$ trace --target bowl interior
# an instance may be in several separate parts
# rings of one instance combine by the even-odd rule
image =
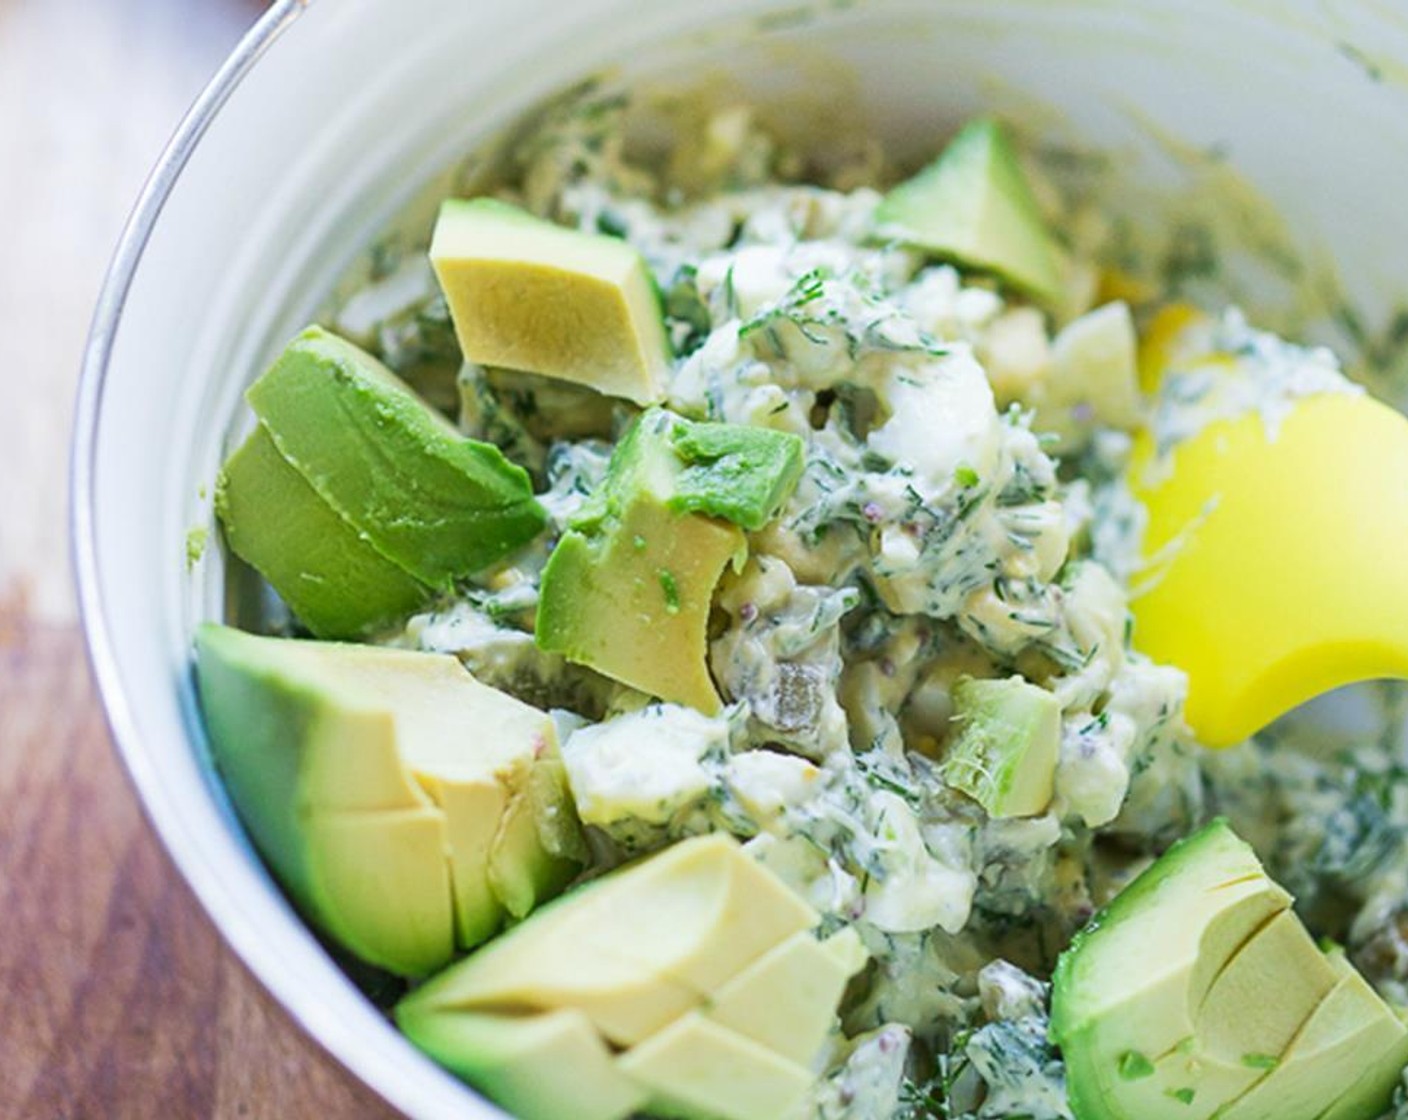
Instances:
[[[319,947],[259,865],[208,766],[188,670],[189,635],[198,619],[247,617],[251,606],[214,547],[188,565],[187,531],[211,525],[210,490],[218,463],[248,427],[239,394],[288,338],[314,316],[335,282],[398,214],[428,225],[426,201],[443,192],[456,163],[546,97],[588,77],[658,89],[729,89],[760,103],[775,127],[821,150],[841,125],[872,131],[903,156],[922,157],[965,116],[993,108],[1050,151],[1102,151],[1100,163],[1070,163],[1132,228],[1161,228],[1190,205],[1225,218],[1252,243],[1241,268],[1228,272],[1240,296],[1320,331],[1334,331],[1336,306],[1346,301],[1373,330],[1408,288],[1408,266],[1395,238],[1408,150],[1408,17],[1382,3],[1319,5],[1248,1],[831,0],[805,5],[732,0],[712,5],[591,0],[490,5],[448,0],[345,0],[306,7],[285,0],[256,34],[268,47],[215,114],[173,186],[139,211],[132,236],[146,241],[130,275],[117,275],[112,338],[91,351],[76,447],[79,569],[96,666],[120,746],[150,815],[192,886],[238,953],[311,1034],[395,1105],[416,1117],[501,1115],[408,1046]],[[1295,258],[1289,273],[1257,266],[1257,243]]]

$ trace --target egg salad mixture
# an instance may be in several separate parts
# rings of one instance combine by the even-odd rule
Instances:
[[[197,639],[198,677],[215,759],[255,843],[304,914],[337,949],[405,980],[383,988],[408,1038],[523,1118],[803,1120],[1408,1117],[1399,1078],[1408,1054],[1408,783],[1401,780],[1400,690],[1363,685],[1335,731],[1293,719],[1228,752],[1203,749],[1183,722],[1187,677],[1140,654],[1128,607],[1146,574],[1141,507],[1125,480],[1136,437],[1165,453],[1214,422],[1257,411],[1272,430],[1299,396],[1357,392],[1331,354],[1258,331],[1237,309],[1196,311],[1111,268],[1099,218],[1050,188],[993,121],[970,122],[927,169],[899,183],[873,146],[819,167],[779,145],[743,106],[711,113],[665,157],[635,157],[625,140],[625,102],[590,98],[554,108],[511,151],[493,195],[445,203],[435,230],[390,243],[249,393],[259,425],[222,472],[217,505],[227,543],[280,593],[298,640],[205,627]]]

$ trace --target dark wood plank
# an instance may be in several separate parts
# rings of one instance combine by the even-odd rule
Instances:
[[[230,954],[154,838],[108,740],[75,628],[34,626],[12,616],[0,629],[0,1117],[45,1120],[212,1117],[391,1117],[395,1114],[347,1074],[293,1024]]]

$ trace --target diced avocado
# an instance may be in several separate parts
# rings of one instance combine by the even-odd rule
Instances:
[[[886,194],[876,213],[877,232],[966,267],[995,273],[1008,283],[1047,303],[1059,302],[1064,286],[1065,256],[1047,228],[1012,145],[1000,123],[982,118],[966,125],[933,163]]]
[[[1280,1056],[1339,978],[1293,911],[1282,911],[1259,929],[1223,966],[1197,1010],[1196,1033],[1199,1049],[1227,1060],[1242,1060],[1248,1055]],[[1246,1007],[1258,1006],[1258,1014],[1248,1017]]]
[[[412,997],[443,1009],[475,1009],[579,1007],[611,1041],[628,1046],[660,1029],[785,938],[816,924],[816,915],[726,836],[716,835],[679,844],[563,897],[418,990]]]
[[[1177,1094],[1191,1092],[1193,1097],[1178,1112],[1195,1120],[1217,1115],[1267,1079],[1294,1036],[1333,988],[1336,976],[1294,914],[1285,909],[1256,931],[1222,968],[1196,1010],[1194,1032],[1170,1053],[1155,1059],[1152,1077],[1128,1090],[1126,1103],[1131,1115],[1144,1116],[1149,1108],[1161,1107],[1163,1097],[1179,1101]]]
[[[674,494],[669,503],[672,509],[722,518],[751,531],[760,530],[775,516],[792,492],[804,469],[804,445],[800,438],[791,434],[733,424],[677,421],[670,433],[675,453],[686,465],[675,480]]]
[[[358,638],[389,626],[425,605],[432,591],[374,549],[358,531],[327,505],[298,472],[284,460],[261,425],[226,462],[217,481],[215,507],[230,548],[263,575],[278,591],[295,615],[316,635],[329,638]]]
[[[1093,920],[1060,958],[1053,984],[1051,1033],[1065,1057],[1070,1102],[1077,1120],[1208,1120],[1212,1118],[1316,1120],[1328,1105],[1350,1091],[1365,1070],[1403,1064],[1403,1028],[1344,960],[1323,956],[1290,909],[1290,897],[1267,877],[1252,851],[1221,821],[1215,821],[1165,854]],[[1361,1049],[1354,1062],[1340,1060],[1347,1033]],[[1392,1079],[1374,1083],[1375,1100],[1382,1105]]]
[[[416,579],[437,590],[450,590],[455,580],[485,568],[535,537],[545,525],[545,513],[533,496],[529,476],[491,444],[468,439],[372,356],[319,327],[310,327],[292,341],[246,396],[280,454],[338,514],[378,551]]]
[[[1036,412],[1033,429],[1058,436],[1060,449],[1073,449],[1094,424],[1132,432],[1141,423],[1143,411],[1137,360],[1138,341],[1130,310],[1124,302],[1112,302],[1089,312],[1065,326],[1052,341],[1052,361],[1047,376],[1029,395]]]
[[[517,782],[508,798],[489,853],[488,880],[493,892],[509,916],[520,919],[527,915],[547,893],[555,896],[574,876],[587,857],[587,849],[576,820],[562,762],[556,757],[541,759],[527,770],[524,780]]]
[[[1177,844],[1114,899],[1060,957],[1053,983],[1051,1032],[1067,1063],[1068,1092],[1077,1120],[1158,1120],[1169,1103],[1192,1107],[1148,1083],[1155,1078],[1129,1076],[1131,1054],[1148,1064],[1195,1038],[1197,1009],[1225,964],[1259,928],[1290,906],[1290,895],[1266,877],[1253,852],[1220,820]],[[1198,1112],[1209,1115],[1223,1102],[1196,1096],[1196,1086],[1171,1086],[1175,1094],[1192,1088]]]
[[[851,977],[861,969],[868,958],[857,934],[847,927],[821,943],[810,931],[798,933],[783,941],[716,991],[705,1014],[709,1019],[762,1045],[785,1058],[807,1066],[815,1059],[831,1027],[831,1020]],[[776,1016],[776,1007],[788,1005],[792,1013],[785,1019]]]
[[[1392,1051],[1372,1060],[1372,1064],[1364,1062],[1360,1055],[1355,1064],[1363,1070],[1350,1088],[1316,1120],[1377,1120],[1385,1114],[1403,1080],[1405,1068],[1408,1063],[1408,1043],[1400,1042]],[[1404,1018],[1404,1011],[1400,1007],[1395,1013],[1401,1022]]]
[[[555,547],[542,576],[536,623],[537,644],[649,694],[713,714],[721,704],[707,668],[706,631],[713,592],[727,563],[740,564],[747,548],[738,524],[756,528],[775,515],[795,484],[802,465],[802,441],[789,434],[723,424],[694,424],[662,409],[651,409],[639,416],[616,447],[605,480]]]
[[[547,715],[474,680],[453,657],[365,646],[263,638],[208,623],[197,632],[197,682],[214,760],[255,844],[294,899],[318,926],[364,960],[404,975],[423,976],[496,931],[508,913],[518,916],[564,887],[583,863],[585,842],[567,843],[576,820],[564,788],[553,723]],[[510,863],[519,866],[513,898],[504,899],[496,885]],[[546,788],[560,791],[547,805],[534,778],[546,766]],[[517,805],[535,806],[526,824],[510,810]]]
[[[819,916],[725,834],[687,840],[592,881],[531,915],[526,921],[404,997],[395,1012],[402,1029],[436,1058],[504,1103],[514,1106],[489,1066],[503,1054],[481,1041],[490,1020],[507,1023],[512,1037],[530,1029],[522,1024],[570,1010],[575,1017],[551,1032],[554,1045],[512,1046],[514,1077],[529,1082],[534,1068],[546,1081],[576,1074],[558,1036],[570,1034],[591,1086],[609,1081],[595,1052],[580,1039],[582,1022],[619,1050],[615,1068],[638,1086],[650,1114],[712,1120],[771,1120],[788,1114],[812,1082],[810,1063],[833,1025],[846,980],[865,965],[866,954],[854,932],[846,929],[819,943],[812,932]],[[546,1106],[528,1100],[522,1115],[534,1120]],[[471,1022],[465,1033],[452,1025],[461,1018]],[[593,1088],[591,1101],[607,1098]]]
[[[430,248],[430,259],[443,289],[464,357],[478,364],[531,372],[587,385],[605,394],[645,404],[661,400],[671,355],[655,281],[639,252],[618,238],[572,230],[537,218],[516,207],[490,198],[445,201],[441,208]]]
[[[814,1080],[810,1069],[787,1059],[696,1012],[689,1013],[619,1058],[619,1068],[647,1092],[647,1109],[655,1115],[683,1120],[776,1120],[794,1115]]]
[[[1291,1101],[1296,1111],[1308,1117],[1334,1116],[1339,1120],[1373,1120],[1387,1109],[1392,1092],[1408,1060],[1408,1028],[1342,956],[1331,960],[1337,967],[1338,982],[1304,1024],[1264,1080],[1220,1114],[1219,1120],[1281,1120],[1288,1115]],[[1362,1071],[1357,1083],[1347,1086],[1346,1070]]]
[[[538,1014],[512,1015],[463,1013],[452,1016],[422,1013],[416,1004],[406,1002],[397,1009],[397,1024],[416,1045],[457,1075],[474,1084],[522,1120],[621,1120],[645,1106],[648,1092],[619,1069],[615,1057],[584,1014],[569,1008]]]
[[[1052,799],[1060,744],[1060,704],[1054,694],[1016,676],[997,680],[962,679],[954,686],[952,694],[958,731],[945,756],[941,772],[946,783],[978,801],[991,816],[999,818],[1029,816],[1043,812]]]

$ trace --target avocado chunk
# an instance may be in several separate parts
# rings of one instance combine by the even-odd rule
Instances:
[[[726,519],[752,532],[761,529],[777,514],[795,487],[804,469],[804,445],[800,438],[792,434],[734,424],[684,421],[678,418],[669,433],[675,454],[685,465],[676,478],[669,508]]]
[[[443,202],[432,238],[429,256],[443,291],[464,357],[478,364],[530,372],[586,385],[604,394],[646,404],[662,400],[671,357],[658,290],[647,265],[637,251],[621,239],[563,228],[491,197]]]
[[[1287,1114],[1287,1101],[1295,1102],[1295,1108],[1307,1117],[1333,1116],[1343,1120],[1373,1120],[1385,1111],[1408,1058],[1408,1028],[1339,953],[1328,960],[1339,978],[1335,986],[1308,1018],[1265,1079],[1226,1109],[1219,1120],[1279,1120]],[[1358,1081],[1346,1088],[1345,1070],[1363,1070]]]
[[[497,1058],[472,1035],[464,1043],[455,1021],[495,1019],[517,1032],[524,1021],[572,1011],[574,1035],[585,1020],[611,1050],[616,1069],[643,1093],[643,1100],[621,1105],[620,1117],[638,1108],[655,1115],[718,1120],[760,1120],[789,1114],[812,1083],[811,1065],[831,1029],[846,982],[867,960],[855,932],[844,930],[819,943],[812,932],[820,917],[725,834],[689,839],[577,888],[406,996],[395,1009],[398,1023],[412,1040],[503,1104],[514,1104],[500,1092],[488,1067]],[[545,1047],[530,1060],[544,1080],[562,1077],[561,1048]],[[588,1058],[588,1082],[600,1083],[598,1054]],[[548,1113],[524,1108],[528,1120]]]
[[[402,975],[424,976],[494,933],[508,916],[520,917],[567,885],[585,861],[585,847],[565,785],[551,717],[474,680],[453,657],[365,646],[267,638],[208,623],[196,632],[196,678],[214,761],[256,846],[293,899],[318,927],[362,959]],[[515,885],[507,898],[500,885],[505,879]]]
[[[764,1046],[775,1053],[805,1066],[819,1051],[831,1026],[831,1019],[849,981],[865,964],[868,956],[855,931],[846,927],[821,943],[810,931],[798,933],[783,941],[718,989],[711,998],[707,1018]],[[773,1008],[789,1003],[793,1013],[786,1021],[776,1016]]]
[[[428,1054],[458,1076],[474,1084],[522,1120],[618,1120],[639,1110],[647,1099],[647,1091],[619,1069],[612,1052],[583,1013],[571,1008],[538,1014],[512,1015],[463,1013],[452,1016],[419,1013],[414,1005],[398,1011],[399,1026]]]
[[[1059,701],[1054,694],[1016,676],[1008,679],[990,680],[960,679],[952,691],[958,733],[945,755],[941,770],[945,783],[975,799],[995,819],[1042,814],[1052,799],[1061,732]]]
[[[650,1110],[656,1115],[685,1120],[772,1120],[793,1115],[813,1082],[810,1068],[786,1059],[694,1011],[621,1056],[620,1068],[647,1091]]]
[[[877,234],[892,238],[959,265],[995,274],[1008,283],[1043,302],[1054,303],[1061,299],[1065,266],[1063,253],[1046,226],[1028,182],[1004,128],[992,119],[978,119],[963,127],[937,159],[912,178],[889,190],[876,212]]]
[[[432,591],[374,549],[353,526],[329,507],[298,472],[283,459],[264,428],[260,425],[225,463],[217,482],[214,505],[230,549],[257,569],[278,592],[298,618],[316,635],[332,638],[353,638],[384,629],[425,605]]]
[[[1267,877],[1250,848],[1222,821],[1216,821],[1169,850],[1084,930],[1060,959],[1053,984],[1051,1034],[1065,1056],[1070,1104],[1078,1120],[1143,1120],[1275,1117],[1279,1120],[1314,1120],[1358,1083],[1365,1071],[1402,1066],[1403,1026],[1345,961],[1323,955],[1290,909],[1290,896]],[[1355,1061],[1344,1062],[1346,1035],[1357,1040]]]
[[[601,488],[589,499],[555,548],[542,575],[535,633],[539,646],[659,698],[715,714],[721,704],[707,667],[707,625],[713,593],[727,563],[740,565],[747,552],[741,529],[764,526],[789,496],[801,472],[803,446],[795,435],[733,425],[693,423],[660,408],[639,415],[617,446]]]
[[[1139,385],[1137,335],[1129,306],[1120,300],[1095,308],[1061,328],[1053,342],[1049,374],[1031,391],[1030,401],[1035,410],[1034,430],[1058,436],[1058,450],[1067,451],[1079,446],[1093,424],[1129,431],[1138,428],[1144,414]]]
[[[231,549],[264,576],[315,637],[352,640],[383,630],[425,604],[434,592],[450,590],[455,580],[488,566],[540,533],[547,516],[532,494],[530,478],[492,445],[464,438],[374,358],[316,326],[301,333],[249,391],[248,398],[261,423],[224,466],[217,481],[216,510]]]
[[[375,358],[316,325],[299,334],[247,392],[247,399],[281,455],[337,513],[358,530],[375,549],[425,585],[441,591],[452,589],[454,581],[487,567],[535,537],[545,525],[545,513],[534,497],[527,472],[506,460],[497,446],[466,438]]]

